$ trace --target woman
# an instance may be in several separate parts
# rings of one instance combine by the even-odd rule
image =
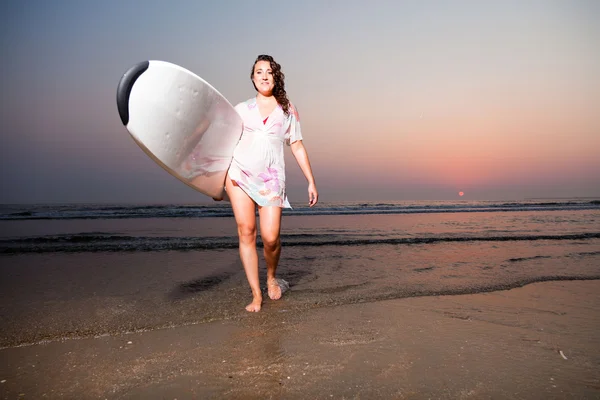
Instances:
[[[282,208],[291,208],[286,195],[285,185],[284,142],[291,147],[292,152],[308,182],[309,206],[314,206],[319,199],[307,151],[303,145],[298,113],[288,99],[284,85],[284,75],[279,64],[269,55],[259,55],[252,68],[251,77],[257,96],[235,106],[244,123],[243,134],[236,148],[226,181],[226,192],[231,202],[238,230],[240,256],[253,296],[252,302],[245,307],[248,312],[259,312],[262,305],[262,296],[259,284],[258,255],[256,249],[256,236],[257,232],[255,211],[258,206],[260,230],[267,270],[267,287],[269,297],[273,300],[281,299],[282,291],[276,279],[276,271],[281,253],[280,234]]]

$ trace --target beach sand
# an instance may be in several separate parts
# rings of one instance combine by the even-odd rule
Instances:
[[[415,297],[355,304],[305,307],[292,312],[287,308],[294,289],[278,302],[267,301],[259,314],[240,313],[215,321],[127,334],[110,334],[4,348],[0,352],[0,397],[4,399],[28,398],[109,399],[269,398],[362,399],[380,398],[411,399],[587,399],[600,398],[600,280],[541,282],[510,290],[464,295]]]
[[[0,221],[5,236],[0,248],[0,342],[0,399],[161,399],[226,398],[371,399],[375,398],[452,399],[468,398],[519,399],[600,399],[600,241],[597,210],[553,211],[426,213],[412,215],[287,216],[283,228],[283,251],[277,275],[291,283],[290,291],[278,302],[267,300],[258,315],[243,310],[252,297],[238,255],[234,221],[229,218],[151,218]],[[260,257],[262,284],[265,280],[264,260]]]

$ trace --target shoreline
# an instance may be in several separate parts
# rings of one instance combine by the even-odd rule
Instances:
[[[249,299],[248,285],[236,250],[214,250],[198,252],[174,252],[34,254],[2,258],[10,261],[0,267],[0,325],[0,348],[72,337],[93,337],[105,334],[146,331],[160,327],[182,326],[218,320],[238,320]],[[483,293],[514,288],[535,282],[598,279],[598,242],[594,241],[557,243],[552,241],[495,243],[445,243],[399,246],[328,246],[308,251],[304,248],[287,247],[281,261],[279,276],[291,283],[291,292],[281,303],[292,312],[335,306],[415,297]],[[261,254],[259,264],[265,265]],[[265,270],[261,270],[263,284]]]
[[[309,307],[297,308],[293,311],[303,312],[311,310],[317,310],[323,308],[330,308],[358,304],[366,304],[387,301],[444,296],[447,297],[473,295],[500,292],[523,288],[529,285],[550,282],[600,281],[600,275],[598,276],[544,276],[537,278],[528,279],[509,284],[495,285],[486,287],[461,289],[455,290],[444,290],[434,293],[416,293],[408,294],[404,297],[384,296],[379,298],[361,299],[339,303],[334,301],[323,303]],[[73,340],[98,339],[106,337],[112,337],[150,332],[162,330],[174,329],[218,322],[237,321],[243,319],[242,307],[240,305],[240,312],[242,316],[238,315],[234,315],[187,322],[178,324],[170,324],[148,328],[143,328],[126,331],[105,332],[97,334],[93,334],[77,336],[72,336],[68,335],[44,339],[34,342],[19,343],[14,345],[1,346],[0,351],[7,349],[27,347],[39,345],[45,345],[57,342],[63,342]],[[266,292],[262,294],[267,298]]]
[[[600,281],[557,281],[530,284],[511,290],[462,295],[416,297],[289,311],[283,302],[266,302],[262,313],[244,314],[238,318],[143,332],[53,342],[0,350],[3,361],[0,370],[2,398],[26,397],[129,398],[194,398],[198,397],[261,398],[349,398],[393,397],[398,398],[538,398],[588,398],[600,395]]]

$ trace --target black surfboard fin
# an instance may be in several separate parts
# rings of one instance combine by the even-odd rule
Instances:
[[[149,66],[149,61],[143,61],[133,66],[124,74],[119,82],[117,90],[117,107],[122,123],[126,126],[129,120],[129,99],[131,90],[135,82],[141,74],[147,70]]]

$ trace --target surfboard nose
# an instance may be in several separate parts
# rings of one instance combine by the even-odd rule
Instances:
[[[117,90],[117,108],[123,125],[127,126],[129,119],[129,99],[132,87],[141,74],[147,70],[149,66],[149,61],[143,61],[133,66],[128,70],[124,74],[119,82]]]

